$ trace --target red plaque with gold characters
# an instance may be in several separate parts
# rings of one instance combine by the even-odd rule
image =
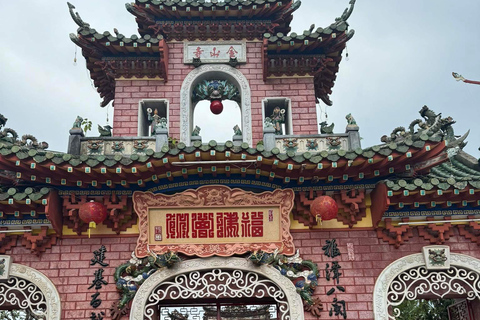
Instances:
[[[262,250],[266,252],[273,252],[277,249],[284,254],[293,254],[295,250],[292,237],[289,230],[290,224],[289,215],[292,209],[294,201],[294,192],[290,190],[276,190],[272,192],[255,193],[237,189],[231,189],[225,186],[216,185],[201,187],[195,190],[189,190],[172,195],[155,194],[148,192],[137,192],[133,193],[134,208],[139,217],[139,229],[140,233],[135,252],[137,257],[146,257],[151,251],[160,254],[170,251],[203,257],[216,256],[229,256],[257,250]]]

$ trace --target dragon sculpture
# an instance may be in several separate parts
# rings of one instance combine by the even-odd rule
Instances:
[[[304,302],[305,309],[316,316],[320,316],[320,312],[324,309],[321,302],[318,298],[313,298],[314,291],[318,284],[319,272],[317,264],[309,260],[303,260],[300,256],[298,250],[294,256],[289,257],[278,253],[278,250],[272,253],[267,253],[261,250],[251,253],[248,259],[257,265],[269,265],[275,268],[284,276],[291,280],[294,284],[298,293]]]
[[[419,112],[422,118],[423,119],[417,119],[411,122],[407,130],[403,127],[396,127],[388,136],[386,135],[382,136],[381,141],[385,143],[404,141],[406,139],[414,139],[424,134],[428,136],[439,136],[443,140],[451,142],[455,141],[454,145],[450,142],[449,146],[451,147],[462,144],[465,139],[467,134],[460,138],[454,134],[454,130],[452,126],[455,122],[451,117],[443,118],[441,113],[438,114],[424,105]]]
[[[27,134],[23,135],[19,140],[19,136],[16,131],[10,128],[5,127],[8,119],[1,114],[0,115],[0,129],[4,128],[0,132],[0,142],[4,142],[15,145],[28,148],[39,149],[43,150],[48,148],[48,143],[44,142],[39,142],[33,135]]]
[[[140,259],[136,257],[134,253],[132,253],[132,257],[128,262],[117,267],[114,274],[114,279],[117,288],[121,293],[121,297],[119,303],[113,306],[111,311],[112,315],[112,319],[118,319],[129,303],[134,297],[139,288],[144,282],[149,277],[158,270],[171,267],[175,264],[181,261],[180,257],[174,252],[168,252],[162,255],[151,254],[150,256]]]

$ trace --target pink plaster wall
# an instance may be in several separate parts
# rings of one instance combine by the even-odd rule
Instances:
[[[194,67],[190,65],[183,64],[183,43],[169,43],[169,77],[167,82],[151,80],[116,80],[114,111],[114,123],[113,136],[136,136],[138,123],[138,103],[143,99],[167,99],[169,103],[169,132],[171,136],[178,137],[180,132],[180,90],[184,79]],[[261,42],[247,42],[247,63],[239,65],[238,69],[245,75],[249,82],[252,95],[252,119],[253,141],[263,140],[262,100],[267,97],[283,97],[292,99],[292,121],[294,134],[318,134],[313,78],[292,78],[270,79],[263,81],[261,57]]]
[[[375,281],[384,268],[394,261],[407,255],[421,253],[421,248],[430,243],[416,235],[398,249],[379,240],[375,231],[356,231],[343,230],[339,231],[309,231],[293,233],[295,245],[300,251],[302,258],[312,260],[318,264],[320,270],[321,278],[315,293],[322,301],[325,309],[321,319],[329,319],[328,310],[334,297],[347,302],[348,319],[373,319],[373,292]],[[88,288],[92,281],[94,273],[98,266],[90,266],[89,262],[93,256],[92,252],[104,244],[107,250],[105,261],[110,265],[105,268],[104,277],[109,284],[100,290],[100,297],[103,301],[98,311],[107,312],[109,307],[118,300],[119,296],[114,284],[113,275],[115,267],[127,262],[135,246],[137,237],[106,237],[104,238],[71,238],[58,240],[57,244],[39,256],[33,255],[20,244],[5,254],[13,255],[13,262],[29,266],[40,271],[52,280],[60,294],[62,306],[62,319],[87,319],[92,311],[90,300],[94,290]],[[327,296],[326,292],[334,285],[325,280],[325,264],[335,260],[339,261],[343,275],[340,279],[340,285],[345,287],[346,292]],[[466,254],[480,259],[480,250],[476,244],[456,234],[448,242],[452,252]],[[342,255],[334,259],[326,257],[321,248],[325,240],[336,238]],[[354,247],[355,261],[348,261],[347,243],[353,243]],[[317,319],[306,312],[305,318],[310,320]]]

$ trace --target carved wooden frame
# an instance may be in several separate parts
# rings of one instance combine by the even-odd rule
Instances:
[[[292,236],[289,231],[290,225],[290,220],[289,216],[294,203],[294,192],[290,189],[259,193],[248,192],[241,189],[233,189],[220,185],[201,187],[195,190],[189,190],[172,195],[156,194],[149,192],[134,192],[133,196],[134,208],[139,218],[139,236],[135,250],[136,256],[140,258],[148,256],[150,251],[160,254],[170,251],[183,253],[187,255],[195,255],[200,257],[219,256],[231,256],[235,254],[243,254],[250,251],[261,250],[272,253],[277,249],[287,255],[294,254],[295,250]],[[215,207],[228,206],[232,207],[251,206],[263,206],[265,205],[280,205],[280,225],[282,238],[280,242],[264,243],[195,244],[163,245],[148,245],[148,212],[150,208],[169,207]]]

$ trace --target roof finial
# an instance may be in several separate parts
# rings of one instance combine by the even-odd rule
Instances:
[[[73,10],[74,8],[75,10],[75,6],[68,2],[67,1],[67,6],[68,4],[70,14],[75,23],[81,28],[86,28],[90,27],[90,25],[82,20],[78,12],[74,13]]]
[[[336,18],[335,20],[338,21],[347,21],[351,14],[352,14],[356,0],[350,0],[349,5],[350,3],[350,7],[345,9],[341,17]]]

